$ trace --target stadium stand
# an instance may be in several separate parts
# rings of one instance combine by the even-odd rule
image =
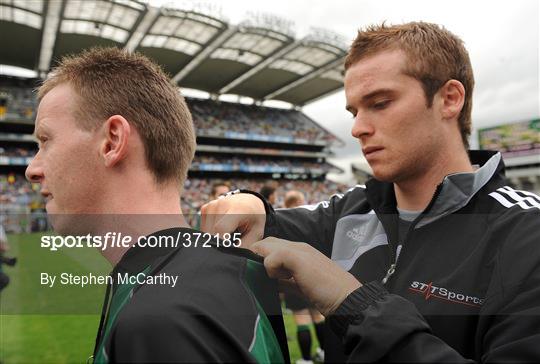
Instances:
[[[25,158],[29,157],[31,158],[35,155],[35,151],[20,147],[0,147],[0,157],[20,157]]]
[[[36,107],[35,100],[32,96],[32,90],[30,89],[19,87],[2,87],[0,90],[0,120],[4,120],[8,119],[13,121],[20,120],[24,121],[27,120],[33,120],[35,117],[35,111]]]
[[[334,193],[343,192],[347,187],[325,180],[325,174],[340,170],[325,161],[330,146],[340,143],[338,139],[299,111],[200,99],[188,98],[188,103],[192,111],[199,144],[184,190],[182,208],[190,221],[194,221],[193,216],[197,214],[201,205],[209,200],[212,183],[217,179],[226,180],[232,189],[245,188],[257,191],[270,179],[279,179],[277,192],[278,200],[276,207],[282,207],[284,194],[291,189],[304,191],[308,204],[327,199]],[[39,217],[44,213],[43,201],[35,187],[25,181],[23,175],[25,168],[37,150],[32,134],[36,103],[34,89],[37,80],[1,77],[0,98],[2,106],[2,117],[0,121],[0,179],[2,208],[0,212],[9,212],[21,215],[27,214],[26,222],[21,225],[7,224],[8,231],[26,231],[47,227],[41,220],[37,223],[31,217],[32,213]],[[530,164],[533,149],[539,144],[534,137],[516,157],[530,161],[523,165],[513,163],[516,152],[504,152],[509,164],[510,183],[516,188],[537,192],[539,185],[538,180],[531,176],[530,170],[538,167],[538,163]],[[498,130],[490,129],[481,133],[483,144],[500,140],[489,136]],[[359,183],[364,183],[369,175],[354,166]],[[526,131],[538,125],[537,120],[520,127]]]
[[[348,42],[341,36],[325,29],[312,28],[305,37],[296,39],[292,22],[264,14],[252,14],[237,25],[228,23],[217,10],[198,8],[176,8],[171,4],[160,7],[136,0],[81,1],[77,0],[42,1],[2,1],[0,16],[0,33],[4,35],[0,63],[36,71],[38,78],[33,79],[5,76],[0,77],[0,173],[5,181],[12,173],[20,177],[36,149],[32,134],[36,108],[35,87],[62,56],[77,53],[91,46],[116,46],[129,51],[138,51],[157,61],[179,87],[208,92],[209,99],[187,98],[194,119],[198,145],[193,168],[189,171],[190,184],[185,190],[198,186],[184,204],[190,206],[197,192],[201,193],[200,200],[205,200],[206,190],[199,185],[209,185],[213,179],[231,180],[233,185],[253,185],[255,190],[266,180],[279,180],[282,184],[299,183],[294,188],[304,191],[310,201],[311,188],[323,189],[313,194],[323,200],[340,189],[325,180],[327,173],[339,170],[326,161],[331,149],[344,143],[303,113],[300,107],[343,89],[343,64]],[[538,153],[538,142],[532,141],[532,154],[518,157],[509,165],[515,187],[532,190],[540,189],[540,176],[538,162],[530,162]],[[220,101],[220,95],[236,95],[252,99],[252,105]],[[287,109],[264,107],[266,101],[282,101],[291,106]],[[487,141],[486,148],[498,147],[491,142],[494,131],[486,131],[482,140]],[[527,125],[525,134],[539,130],[537,121]],[[28,185],[22,191],[31,191]]]
[[[203,156],[199,155],[194,158],[191,170],[208,171],[213,171],[217,170],[224,171],[259,172],[293,173],[297,171],[300,173],[310,173],[310,170],[318,169],[324,173],[336,168],[331,165],[323,162],[309,162],[287,159],[283,160],[267,158],[249,157],[245,158],[235,157],[211,156]]]
[[[299,190],[305,192],[307,204],[313,204],[330,198],[333,194],[345,192],[348,188],[346,185],[340,184],[327,180],[282,180],[277,182],[277,188],[276,193],[277,197],[276,208],[280,208],[284,207],[284,198],[287,191],[294,190]],[[190,215],[197,214],[202,204],[209,201],[210,197],[213,180],[209,179],[190,178],[186,181],[182,198],[182,208],[185,214]],[[239,189],[248,189],[254,191],[259,191],[265,184],[268,180],[260,179],[231,179],[226,181],[229,183],[232,190]]]
[[[10,232],[35,231],[40,231],[46,228],[46,223],[41,220],[44,216],[44,201],[39,192],[39,186],[28,183],[21,174],[10,173],[12,174],[0,174],[0,185],[1,189],[0,198],[1,206],[0,213],[8,215],[19,215],[11,217],[16,218],[24,217],[25,223],[19,224],[14,221],[6,223],[6,230]],[[305,191],[307,204],[312,204],[327,199],[336,193],[343,193],[349,187],[326,180],[315,181],[283,180],[278,183],[276,208],[283,207],[283,201],[286,191],[297,190]],[[189,178],[185,184],[181,202],[183,212],[191,223],[195,224],[195,218],[202,204],[210,200],[211,190],[214,179]],[[239,179],[226,180],[232,189],[247,189],[258,191],[265,184],[267,180]],[[41,221],[33,224],[27,222],[37,219]]]
[[[184,204],[191,214],[199,208],[200,202],[208,199],[208,186],[217,178],[229,181],[235,187],[250,187],[255,190],[267,180],[278,180],[284,187],[293,182],[295,189],[303,189],[310,200],[323,199],[336,192],[336,186],[325,180],[326,173],[340,170],[326,162],[331,148],[344,143],[300,111],[303,105],[340,90],[343,86],[342,68],[347,47],[345,38],[331,31],[314,27],[304,38],[296,39],[293,24],[285,19],[265,14],[250,14],[246,20],[234,25],[227,22],[218,11],[197,6],[179,9],[173,3],[157,8],[148,3],[135,0],[116,0],[88,1],[71,0],[23,2],[25,1],[2,1],[0,17],[0,33],[4,35],[0,63],[36,71],[38,79],[1,76],[0,81],[0,171],[5,188],[5,198],[26,206],[35,196],[32,186],[22,180],[24,169],[37,149],[32,136],[36,107],[35,88],[62,56],[77,53],[90,46],[115,46],[131,51],[138,51],[157,61],[180,87],[208,92],[209,99],[186,99],[193,114],[198,146],[193,167],[190,171]],[[254,101],[251,105],[222,101],[220,95],[241,95]],[[287,109],[264,107],[265,101],[282,101],[291,106]],[[10,182],[15,174],[16,183]]]
[[[330,146],[341,143],[339,139],[298,110],[273,108],[200,99],[188,98],[188,103],[192,111],[198,138],[198,148],[185,186],[182,202],[183,211],[191,222],[202,204],[210,199],[211,187],[216,178],[226,180],[232,188],[246,188],[257,191],[270,179],[278,180],[277,199],[276,207],[282,207],[284,194],[292,189],[305,191],[308,203],[312,203],[329,198],[332,194],[345,190],[344,186],[325,180],[327,172],[339,172],[339,169],[326,162]],[[24,222],[6,224],[7,231],[29,231],[47,228],[42,220],[44,213],[44,202],[37,188],[24,180],[24,170],[37,151],[37,146],[32,135],[37,102],[34,89],[40,80],[1,76],[0,81],[0,99],[2,103],[2,118],[0,122],[0,176],[2,211],[17,215]]]
[[[207,100],[190,99],[189,103],[193,114],[194,124],[199,135],[218,137],[237,138],[266,141],[272,140],[283,142],[306,144],[316,142],[324,144],[335,144],[339,141],[335,136],[320,127],[304,114],[298,111],[273,108],[264,108],[252,105],[237,104]]]

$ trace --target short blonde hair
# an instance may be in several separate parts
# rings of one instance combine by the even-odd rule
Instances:
[[[302,192],[295,190],[291,190],[286,193],[284,201],[284,206],[287,208],[297,207],[301,205],[305,204],[305,200],[304,195]]]

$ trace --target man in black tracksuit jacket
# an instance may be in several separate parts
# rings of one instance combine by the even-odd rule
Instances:
[[[503,173],[504,168],[500,153],[471,152],[471,161],[483,166],[474,173],[450,175],[443,180],[427,209],[412,222],[400,220],[391,184],[370,180],[365,187],[356,187],[317,206],[270,211],[266,219],[265,236],[274,236],[309,243],[350,272],[361,282],[369,282],[351,294],[328,319],[335,334],[344,339],[344,348],[350,361],[464,362],[474,360],[483,362],[534,361],[540,358],[540,198],[529,192],[517,191],[506,185]]]
[[[413,22],[408,24],[371,26],[359,32],[345,61],[345,92],[348,110],[353,116],[352,135],[359,140],[374,177],[365,187],[356,187],[317,205],[276,211],[256,197],[241,193],[212,202],[203,207],[202,230],[211,232],[242,231],[244,245],[266,258],[264,264],[271,278],[294,279],[294,284],[324,314],[339,340],[332,343],[326,341],[327,361],[378,362],[540,362],[540,198],[530,192],[518,191],[506,185],[501,154],[493,152],[467,152],[471,123],[473,76],[469,56],[460,39],[435,23]],[[303,244],[282,241],[277,238],[307,243]]]

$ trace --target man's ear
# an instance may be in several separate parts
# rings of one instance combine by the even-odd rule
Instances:
[[[100,151],[105,163],[105,167],[111,167],[122,161],[127,154],[129,139],[132,131],[130,125],[126,119],[120,115],[113,115],[104,123],[103,127],[104,139]]]
[[[463,107],[464,103],[465,93],[465,89],[462,83],[456,80],[451,79],[442,86],[438,92],[441,98],[441,114],[445,120],[458,119],[460,113]]]

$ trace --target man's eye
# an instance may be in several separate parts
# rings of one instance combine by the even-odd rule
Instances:
[[[384,100],[386,101],[382,101],[375,103],[374,103],[372,107],[375,109],[380,110],[385,108],[389,105],[390,101],[391,100]]]
[[[45,145],[44,144],[48,141],[48,138],[44,137],[39,137],[38,140],[38,147],[41,148]]]

